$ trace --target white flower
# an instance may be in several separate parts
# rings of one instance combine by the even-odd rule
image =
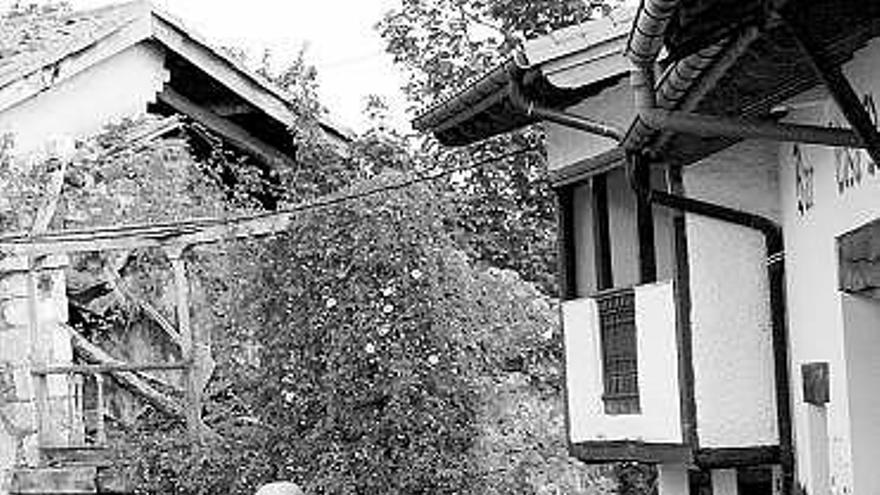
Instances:
[[[284,402],[291,404],[295,402],[296,396],[293,391],[283,391],[282,394]]]
[[[372,354],[376,352],[375,344],[369,343],[365,345],[365,350],[368,354]]]
[[[336,299],[331,297],[325,301],[326,308],[330,309],[334,308],[337,304],[338,303]]]
[[[423,275],[421,271],[417,269],[413,269],[410,274],[413,279],[415,280],[419,280],[422,276]]]
[[[548,341],[552,339],[554,335],[554,332],[552,328],[550,328],[542,334],[542,338],[545,340],[549,340]]]
[[[378,328],[378,334],[381,336],[385,336],[389,334],[391,330],[391,327],[387,325],[383,325]]]
[[[428,360],[429,364],[433,366],[439,364],[440,358],[439,360],[439,356],[433,354],[428,357]]]
[[[394,306],[390,304],[385,304],[387,305],[384,305],[382,310],[384,314],[389,314],[394,311]]]
[[[388,288],[384,288],[381,290],[381,294],[385,297],[389,297],[393,295],[394,295],[395,291],[393,287],[386,287]]]

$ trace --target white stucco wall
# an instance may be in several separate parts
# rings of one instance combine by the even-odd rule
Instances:
[[[548,169],[555,170],[577,163],[586,158],[593,157],[616,147],[614,140],[556,124],[545,122],[544,124],[547,134]],[[590,118],[598,121],[612,123],[623,129],[628,127],[634,114],[634,98],[627,78],[623,78],[615,87],[605,90],[600,94],[565,110],[568,112]]]
[[[9,108],[0,110],[0,133],[13,133],[16,145],[15,153],[23,155],[43,151],[48,141],[56,139],[81,139],[101,131],[108,124],[145,114],[147,104],[153,100],[169,77],[164,67],[164,55],[155,47],[142,43],[125,50],[37,95]]]
[[[661,443],[682,443],[677,375],[678,363],[676,343],[675,311],[672,282],[638,286],[635,290],[639,390],[642,413],[637,415],[608,415],[604,413],[601,348],[597,305],[593,299],[583,298],[563,303],[563,321],[565,328],[566,373],[569,419],[569,437],[571,442],[628,440]]]
[[[698,433],[701,447],[741,447],[778,444],[776,417],[771,324],[764,238],[760,232],[704,217],[688,214],[687,223],[692,309],[691,316]],[[687,196],[778,219],[777,165],[776,145],[764,142],[744,142],[685,169],[684,183]]]
[[[815,492],[811,486],[816,459],[812,459],[805,440],[811,437],[808,405],[803,403],[800,364],[815,361],[828,362],[830,366],[831,400],[827,407],[827,428],[829,440],[829,472],[833,494],[871,493],[857,490],[858,486],[874,486],[876,455],[867,459],[852,459],[857,450],[854,438],[870,438],[877,433],[874,428],[863,430],[862,423],[851,417],[851,407],[862,402],[849,396],[860,392],[851,385],[860,383],[861,364],[847,362],[859,355],[849,352],[863,344],[863,336],[852,318],[851,330],[845,326],[841,295],[837,289],[838,263],[836,237],[880,216],[880,171],[874,168],[864,152],[787,143],[780,146],[780,186],[786,237],[787,290],[793,388],[794,420],[799,479],[811,494]],[[844,70],[860,96],[880,97],[880,42],[876,39],[845,65]],[[839,111],[829,97],[801,96],[790,121],[802,123],[843,123]]]
[[[799,482],[806,486],[809,493],[816,493],[812,484],[816,470],[828,469],[833,494],[877,493],[876,445],[880,444],[880,434],[876,427],[876,404],[864,396],[865,378],[873,373],[869,363],[852,360],[877,359],[877,355],[867,356],[860,353],[861,347],[871,348],[876,345],[858,324],[859,318],[845,312],[842,296],[837,289],[838,262],[836,237],[880,217],[880,171],[875,168],[865,152],[786,143],[780,146],[780,186],[785,223],[786,243],[786,270],[794,407],[794,420]],[[826,411],[829,446],[828,466],[815,466],[820,461],[810,454],[807,440],[812,436],[809,406],[803,403],[800,365],[815,361],[829,362],[831,377],[831,401]],[[860,97],[880,98],[880,42],[876,39],[844,66],[844,70]],[[841,126],[844,121],[835,104],[825,95],[800,96],[789,120],[800,123],[833,123]],[[851,302],[845,310],[870,314],[870,309]],[[867,422],[860,420],[867,410],[874,420]],[[876,380],[868,393],[876,395]]]
[[[849,406],[852,434],[852,445],[854,480],[854,493],[880,493],[880,469],[875,468],[880,457],[880,422],[877,417],[880,412],[880,396],[877,392],[880,385],[880,300],[863,297],[843,295],[843,306],[848,387],[849,393]]]

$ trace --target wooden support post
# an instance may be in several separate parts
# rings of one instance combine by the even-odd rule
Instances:
[[[607,181],[606,175],[602,173],[592,177],[592,205],[593,225],[594,259],[596,275],[596,291],[608,290],[614,286],[612,268],[611,247],[608,204]]]
[[[189,433],[194,440],[200,440],[207,429],[201,418],[203,381],[197,368],[200,360],[199,355],[203,352],[200,348],[202,340],[191,324],[189,301],[189,284],[186,273],[186,266],[183,257],[184,246],[176,245],[166,246],[165,251],[171,263],[175,281],[178,330],[181,340],[181,346],[184,360],[187,364],[184,373],[184,389],[186,401],[186,420]]]
[[[38,301],[37,260],[35,256],[29,256],[27,277],[30,351],[30,364],[33,369],[45,367],[47,363],[46,347],[40,327]],[[48,381],[46,376],[32,376],[35,410],[37,418],[38,445],[45,448],[50,442],[49,427],[51,426],[48,418],[49,410]]]
[[[631,165],[636,185],[636,210],[637,234],[639,246],[639,284],[645,284],[656,282],[657,278],[657,270],[654,223],[653,208],[648,195],[652,189],[650,164],[641,155],[632,155],[629,159],[633,161]]]
[[[105,445],[107,442],[105,419],[105,400],[104,377],[102,374],[98,373],[94,375],[96,386],[96,430],[95,443],[99,445]]]
[[[558,244],[559,295],[562,300],[571,300],[578,297],[576,265],[576,249],[574,237],[574,186],[565,186],[556,190],[557,206]]]

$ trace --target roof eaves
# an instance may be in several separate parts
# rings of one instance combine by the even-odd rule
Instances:
[[[443,133],[447,144],[463,144],[475,139],[460,138],[451,130],[457,126],[479,128],[481,133],[491,135],[493,129],[511,130],[510,115],[501,115],[510,82],[527,74],[536,75],[547,84],[540,84],[543,89],[557,89],[563,92],[574,90],[580,91],[597,83],[603,83],[629,71],[629,66],[622,54],[634,9],[618,9],[611,16],[556,31],[549,35],[527,42],[521,51],[474,79],[461,90],[452,94],[424,110],[412,121],[415,130],[430,131],[438,135]],[[535,118],[519,116],[514,124],[521,126],[536,122]],[[486,121],[484,125],[474,122],[482,117]],[[535,95],[539,101],[542,95]],[[584,67],[592,67],[588,72]]]
[[[163,9],[153,6],[152,11],[153,16],[192,41],[212,57],[219,61],[229,70],[245,78],[276,102],[274,106],[266,113],[286,125],[292,126],[298,121],[290,100],[291,96],[284,90],[262,76],[258,74],[223,50],[216,47],[210,41],[188,26],[183,20]],[[318,121],[323,128],[331,130],[340,137],[349,141],[353,139],[351,131],[324,116],[319,116]],[[163,41],[161,31],[154,28],[153,35]],[[265,106],[257,104],[258,108]],[[279,111],[282,107],[285,111]]]
[[[146,12],[143,7],[148,4],[142,0],[135,0],[129,3],[112,5],[86,11],[76,12],[78,16],[91,15],[95,16],[117,11],[121,17],[118,22],[97,31],[90,36],[75,40],[69,44],[59,47],[53,47],[44,52],[33,55],[5,70],[0,76],[0,90],[16,81],[27,77],[45,68],[50,67],[71,56],[85,51],[120,32],[137,21],[142,13]]]
[[[413,127],[417,130],[427,130],[438,131],[447,129],[477,114],[481,111],[495,103],[506,94],[512,73],[526,70],[522,63],[517,61],[517,57],[511,56],[506,59],[495,67],[471,80],[461,91],[451,94],[420,113],[413,122]]]

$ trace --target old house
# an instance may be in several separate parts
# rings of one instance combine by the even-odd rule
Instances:
[[[54,209],[50,204],[26,234],[3,232],[0,241],[0,494],[47,493],[98,493],[113,490],[102,477],[99,458],[106,438],[104,384],[113,379],[162,410],[185,417],[196,435],[200,426],[199,395],[212,370],[209,341],[189,323],[188,288],[182,251],[194,244],[211,242],[220,236],[257,235],[284,227],[285,215],[248,219],[156,226],[143,225],[99,231],[47,232]],[[214,48],[178,20],[142,1],[84,12],[46,11],[2,19],[0,38],[0,132],[11,146],[4,149],[25,164],[50,158],[64,161],[79,141],[95,135],[111,124],[152,114],[151,124],[133,139],[153,139],[174,131],[181,120],[197,123],[228,146],[266,166],[294,162],[296,152],[290,132],[300,118],[285,94],[226,54]],[[72,253],[153,247],[163,249],[173,265],[178,314],[175,322],[151,312],[182,354],[179,362],[125,362],[72,332],[68,322],[68,293],[71,282],[65,278]],[[143,378],[144,371],[175,371],[183,374],[185,402],[163,396]],[[324,139],[343,154],[351,138],[348,132],[326,120],[319,125]],[[47,190],[60,189],[65,179],[63,173]]]
[[[566,347],[568,434],[571,455],[587,463],[639,461],[658,465],[660,493],[751,493],[870,494],[880,492],[880,472],[874,467],[880,443],[875,387],[880,379],[877,286],[880,156],[876,102],[880,67],[880,4],[850,0],[729,1],[643,0],[637,9],[564,29],[528,42],[507,62],[422,113],[414,123],[448,145],[462,146],[536,122],[545,122],[549,173],[558,197],[563,322]]]

